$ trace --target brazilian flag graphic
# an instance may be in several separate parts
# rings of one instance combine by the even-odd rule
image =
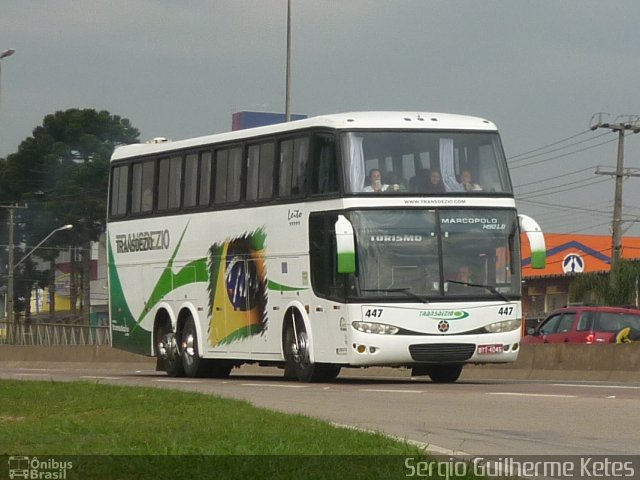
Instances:
[[[263,229],[259,229],[251,233],[213,245],[209,248],[209,316],[210,320],[208,336],[209,344],[215,347],[226,344],[264,332],[267,320],[266,307],[266,270],[264,254],[266,237]]]

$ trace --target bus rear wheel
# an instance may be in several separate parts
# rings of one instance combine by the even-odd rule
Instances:
[[[327,364],[315,363],[310,360],[309,345],[309,339],[303,322],[299,315],[294,312],[292,312],[284,334],[285,370],[285,377],[295,376],[299,381],[306,382],[315,382],[326,381],[334,378],[340,373],[340,367],[335,365]]]
[[[202,359],[198,350],[198,343],[197,332],[193,318],[189,317],[187,319],[182,332],[181,339],[182,339],[181,352],[182,367],[186,375],[191,378],[200,377],[204,375],[206,368],[206,362]]]
[[[458,380],[460,376],[462,371],[463,365],[451,364],[453,365],[436,365],[429,367],[429,371],[428,375],[434,383],[452,383]]]
[[[168,324],[156,330],[156,348],[157,362],[156,369],[165,371],[169,377],[183,377],[185,373],[182,366],[182,362],[177,343],[178,339]]]

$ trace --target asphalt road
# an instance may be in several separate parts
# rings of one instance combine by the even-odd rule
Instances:
[[[86,381],[189,390],[225,397],[247,400],[259,407],[317,417],[339,425],[378,431],[425,445],[430,451],[446,455],[635,455],[640,454],[640,384],[621,384],[598,382],[558,382],[522,380],[462,380],[454,384],[434,384],[425,378],[413,379],[407,375],[381,376],[367,376],[343,373],[333,383],[305,384],[283,380],[281,371],[274,369],[243,368],[234,371],[229,379],[176,379],[152,370],[150,365],[128,366],[95,364],[72,368],[67,364],[52,364],[40,367],[5,364],[0,367],[0,378],[27,380]]]

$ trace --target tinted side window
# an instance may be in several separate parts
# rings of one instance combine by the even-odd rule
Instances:
[[[298,196],[305,195],[308,187],[307,176],[307,167],[309,155],[309,139],[305,137],[285,140],[281,142],[280,147],[279,176],[280,180],[279,191],[278,193],[280,197]]]
[[[312,172],[310,190],[311,194],[325,194],[338,192],[337,152],[335,136],[326,134],[320,134],[315,136],[312,158]]]
[[[198,153],[190,153],[186,155],[185,162],[185,173],[184,196],[183,206],[187,207],[193,207],[197,205],[198,172]]]
[[[337,219],[337,214],[323,214],[311,214],[309,221],[310,255],[311,271],[311,279],[314,290],[318,295],[326,297],[339,298],[343,297],[345,293],[345,276],[338,273],[337,268],[337,262],[335,232],[335,223]]]
[[[134,164],[133,168],[131,194],[131,213],[135,214],[152,212],[153,206],[153,192],[155,164],[152,160]]]
[[[615,332],[621,329],[621,323],[622,315],[618,313],[606,312],[598,312],[595,330],[600,331]]]
[[[571,332],[573,324],[575,320],[575,316],[576,316],[575,312],[570,312],[568,313],[564,313],[558,325],[557,329],[557,333],[562,333]]]
[[[257,145],[252,145],[248,148],[247,163],[247,176],[246,199],[251,201],[258,200],[267,200],[271,198],[273,193],[274,173],[274,144],[270,142]]]
[[[211,194],[212,160],[211,152],[207,151],[201,153],[200,160],[200,169],[198,203],[201,207],[210,204]]]
[[[550,334],[555,332],[561,318],[560,314],[551,317],[540,326],[539,331],[542,335],[546,334]]]
[[[240,201],[241,187],[242,159],[242,150],[239,146],[234,148],[216,151],[216,170],[215,203],[225,203]]]
[[[160,160],[159,165],[158,198],[158,210],[174,209],[180,206],[182,175],[182,158],[177,156],[175,157],[165,158]]]
[[[586,311],[581,313],[576,329],[578,331],[590,331],[593,326],[593,320],[596,312]]]
[[[121,166],[119,167],[115,167],[112,172],[110,199],[111,203],[110,214],[114,216],[118,216],[125,215],[127,211],[128,183],[128,166]]]

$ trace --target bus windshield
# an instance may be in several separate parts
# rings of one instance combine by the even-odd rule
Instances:
[[[349,218],[353,225],[356,237],[358,270],[354,280],[356,296],[365,298],[396,297],[431,299],[445,297],[516,297],[520,295],[520,257],[516,213],[512,210],[390,210],[367,210],[350,212]]]
[[[513,193],[498,132],[403,131],[360,131],[341,134],[341,144],[344,157],[345,193],[375,193],[395,194],[409,192],[419,194],[445,194],[466,192],[474,194],[493,193]]]

